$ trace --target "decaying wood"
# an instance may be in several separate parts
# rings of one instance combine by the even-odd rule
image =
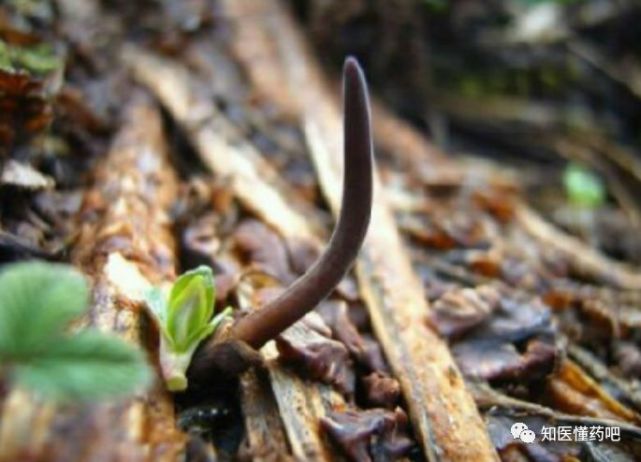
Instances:
[[[186,132],[204,161],[214,173],[230,178],[233,191],[245,206],[256,213],[276,229],[286,238],[320,248],[320,241],[308,216],[304,216],[292,206],[291,196],[284,195],[282,186],[275,185],[270,181],[277,178],[275,171],[266,163],[249,143],[230,138],[230,127],[226,125],[223,116],[217,113],[212,103],[201,99],[195,109],[196,94],[194,82],[189,79],[186,69],[177,64],[132,47],[127,52],[127,61],[140,81],[150,87]],[[304,382],[295,375],[285,370],[277,362],[274,344],[267,344],[261,351],[269,365],[270,379],[294,457],[298,460],[330,460],[330,455],[320,434],[319,422],[328,409],[323,403],[343,401],[337,394],[331,394],[332,400],[324,400],[323,395],[328,396],[330,390],[324,385]],[[164,76],[162,80],[157,79],[158,71]],[[259,452],[261,448],[251,448]]]
[[[395,224],[378,186],[369,234],[362,251],[357,268],[361,290],[366,301],[375,332],[397,377],[401,383],[419,441],[429,460],[496,460],[497,456],[473,400],[466,390],[461,376],[444,342],[426,327],[424,320],[428,309],[420,283],[414,273]],[[243,7],[249,8],[252,2],[226,1],[227,13],[236,19],[237,30],[267,28],[266,34],[276,45],[272,47],[280,52],[280,56],[270,56],[274,68],[287,69],[283,79],[293,98],[299,98],[301,102],[301,122],[320,180],[322,188],[335,214],[340,206],[342,148],[338,139],[342,130],[340,114],[334,93],[327,90],[319,70],[309,56],[291,19],[276,2],[266,2],[265,9],[270,13],[267,20],[255,21],[256,15],[245,15]],[[269,56],[261,56],[263,64]],[[251,60],[244,63],[251,68]]]
[[[281,24],[283,11],[279,5],[274,6],[273,2],[261,2],[222,0],[221,5],[225,18],[234,25],[234,38],[229,45],[240,62],[252,64],[245,67],[252,86],[261,97],[272,102],[288,117],[297,119],[302,111],[301,100],[292,97],[290,89],[285,84],[288,70],[282,67],[274,66],[274,57],[290,53],[286,41],[275,41],[273,33]],[[433,173],[426,168],[426,159],[439,166],[459,171],[455,164],[448,161],[444,153],[431,144],[415,129],[401,120],[381,103],[375,100],[372,105],[373,118],[372,123],[376,143],[405,164],[428,177],[432,177]],[[306,85],[297,89],[301,94],[305,92]],[[327,95],[336,100],[338,92]]]
[[[174,243],[170,232],[167,212],[175,194],[176,180],[167,159],[167,152],[158,109],[150,104],[148,98],[134,98],[128,116],[113,146],[98,170],[95,186],[86,195],[84,209],[81,216],[82,232],[73,254],[75,263],[93,280],[93,304],[86,323],[102,330],[114,332],[131,342],[144,344],[149,340],[143,335],[148,326],[140,310],[141,295],[151,282],[158,283],[174,277]],[[110,454],[110,460],[137,461],[174,461],[183,451],[185,437],[175,426],[173,400],[157,378],[151,389],[132,399],[114,404],[89,404],[57,407],[43,406],[20,392],[13,393],[4,405],[0,437],[0,460],[29,460],[68,461],[94,460],[96,454]]]
[[[270,377],[272,385],[278,404],[281,416],[287,432],[294,460],[301,461],[331,461],[337,459],[336,454],[331,451],[328,445],[321,436],[319,424],[320,418],[326,415],[327,409],[320,400],[321,395],[314,387],[303,381],[295,374],[281,367],[270,367]]]
[[[296,460],[315,461],[330,461],[336,459],[329,446],[323,439],[320,430],[320,420],[330,410],[341,410],[345,405],[342,397],[327,385],[315,384],[305,381],[293,372],[278,364],[278,353],[273,342],[269,342],[261,351],[267,362],[272,386],[289,439],[293,454]],[[305,336],[308,327],[299,323],[292,326],[288,332],[298,331],[298,335]]]
[[[279,173],[263,158],[253,145],[242,138],[215,107],[212,101],[200,92],[197,83],[190,79],[187,69],[176,63],[130,46],[124,54],[126,62],[130,65],[136,78],[154,92],[186,132],[205,164],[217,175],[230,178],[233,191],[244,205],[286,236],[311,241],[317,240],[314,232],[310,232],[310,227],[314,226],[314,219],[308,204],[297,199],[297,195],[279,178]],[[163,74],[162,80],[157,78],[159,72]],[[296,209],[308,212],[300,215]]]
[[[320,432],[320,421],[329,411],[342,409],[345,405],[343,398],[327,385],[304,381],[295,373],[279,364],[279,355],[274,341],[270,341],[260,350],[267,368],[271,390],[262,389],[257,372],[249,370],[241,380],[245,421],[251,453],[255,460],[270,460],[325,461],[334,460],[330,451]],[[289,334],[304,338],[312,334],[304,323],[298,322],[286,330]],[[240,296],[241,305],[247,305],[254,291],[249,287],[247,292]],[[258,392],[260,396],[249,396],[254,392]]]
[[[570,360],[564,360],[552,376],[548,378],[547,390],[550,401],[556,404],[556,408],[571,414],[597,417],[623,421],[638,425],[641,420],[638,414],[624,405],[613,397],[601,386],[585,373],[577,364]]]
[[[281,418],[268,381],[262,377],[258,371],[252,369],[243,374],[240,384],[241,390],[241,402],[247,434],[247,439],[251,453],[252,460],[259,462],[266,462],[292,459],[287,455],[291,453]]]

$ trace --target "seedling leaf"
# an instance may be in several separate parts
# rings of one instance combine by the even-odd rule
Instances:
[[[214,295],[214,283],[212,271],[209,267],[202,266],[181,275],[174,284],[170,293],[166,321],[166,327],[167,333],[173,342],[176,350],[180,352],[186,352],[189,348],[191,343],[197,338],[202,327],[207,325],[213,313]]]
[[[85,279],[81,274],[67,266],[40,262],[28,262],[13,265],[0,274],[0,357],[10,357],[14,359],[26,358],[38,352],[48,344],[53,336],[60,335],[69,323],[87,310],[88,289]]]
[[[0,379],[8,380],[45,398],[60,400],[83,400],[125,395],[130,393],[148,382],[151,376],[150,370],[140,350],[117,337],[91,330],[74,333],[68,333],[69,323],[86,311],[89,291],[85,278],[70,266],[40,262],[17,263],[6,268],[0,274],[0,367]]]
[[[146,298],[149,309],[156,319],[161,334],[160,339],[160,363],[162,372],[167,388],[171,391],[181,391],[187,388],[186,370],[189,366],[193,354],[201,341],[213,333],[222,320],[229,314],[230,309],[226,310],[213,318],[215,294],[215,287],[213,274],[210,268],[205,266],[200,266],[181,275],[173,285],[167,299],[160,288],[155,288],[149,291]]]
[[[85,331],[76,335],[61,339],[51,345],[43,354],[16,368],[14,378],[17,384],[35,391],[43,397],[56,400],[79,399],[86,400],[127,395],[148,384],[152,375],[149,367],[146,363],[140,350],[121,339],[94,331]]]
[[[600,178],[594,173],[577,164],[570,164],[566,169],[564,173],[564,183],[567,195],[571,203],[577,206],[589,208],[596,208],[602,205],[605,201],[606,194],[604,185]]]

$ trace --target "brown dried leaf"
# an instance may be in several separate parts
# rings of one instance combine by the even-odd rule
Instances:
[[[317,330],[303,329],[297,323],[280,335],[276,341],[277,348],[282,362],[293,365],[303,371],[307,377],[335,386],[344,395],[351,396],[354,392],[354,374],[347,350],[343,344],[322,335]]]
[[[6,149],[24,140],[27,136],[35,134],[45,128],[52,121],[52,108],[46,97],[44,87],[44,81],[33,77],[25,72],[12,72],[0,69],[0,146]]]
[[[332,412],[321,420],[322,427],[353,461],[361,462],[398,460],[412,448],[412,443],[406,433],[408,421],[407,415],[399,407],[392,411],[381,409],[373,409],[364,411],[348,410],[337,412]]]
[[[245,220],[235,230],[233,236],[234,243],[236,247],[241,254],[241,260],[250,262],[254,268],[275,278],[284,285],[294,280],[295,277],[290,267],[287,250],[283,241],[278,234],[261,222],[256,220]]]

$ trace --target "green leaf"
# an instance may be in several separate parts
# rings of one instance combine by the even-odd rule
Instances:
[[[214,281],[211,269],[204,265],[181,275],[174,284],[169,296],[165,326],[167,335],[173,343],[176,351],[186,351],[194,340],[201,328],[208,323],[213,313],[214,297]]]
[[[154,316],[161,331],[159,356],[161,371],[167,387],[170,391],[184,391],[188,385],[186,374],[193,354],[201,341],[213,333],[222,320],[229,315],[229,308],[212,319],[214,309],[215,291],[214,277],[211,268],[204,265],[182,274],[173,284],[168,297],[164,297],[165,292],[159,288],[152,289],[145,296],[149,310]]]
[[[145,295],[145,300],[149,308],[152,313],[157,318],[158,324],[162,325],[166,322],[167,306],[166,295],[162,289],[157,287],[152,287]]]
[[[163,377],[169,391],[176,392],[183,391],[187,388],[188,384],[186,373],[194,353],[200,342],[215,331],[218,326],[224,319],[230,315],[232,309],[229,307],[217,315],[207,324],[198,329],[193,335],[193,339],[186,350],[182,351],[177,351],[169,347],[164,338],[161,337],[160,354],[160,364]]]
[[[8,72],[13,72],[14,70],[13,66],[11,62],[11,59],[8,47],[4,41],[0,40],[0,70]]]
[[[597,175],[577,164],[569,164],[564,173],[564,184],[569,201],[577,206],[589,208],[596,208],[604,204],[606,195],[605,187],[602,181]]]
[[[43,75],[61,68],[63,64],[61,60],[55,53],[54,49],[49,44],[41,44],[29,47],[14,47],[12,51],[12,55],[14,67],[18,66],[32,73],[39,75]]]
[[[20,46],[10,44],[0,39],[0,69],[9,72],[14,72],[19,70],[28,72],[37,76],[43,76],[51,72],[62,68],[64,64],[52,46],[46,43],[38,44],[29,46],[25,45]]]
[[[152,377],[151,371],[141,351],[137,348],[121,339],[94,331],[84,331],[74,336],[60,339],[54,343],[42,354],[23,364],[16,365],[12,375],[17,384],[33,391],[46,398],[58,400],[86,400],[127,395],[147,385]]]
[[[70,322],[85,312],[88,305],[88,289],[86,281],[80,273],[68,266],[39,262],[28,262],[13,265],[0,273],[0,357],[15,359],[27,358],[43,349],[47,349],[52,338],[60,335]]]

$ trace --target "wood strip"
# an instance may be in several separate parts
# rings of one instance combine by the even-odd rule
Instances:
[[[280,179],[280,175],[260,154],[253,145],[242,138],[218,110],[207,96],[200,92],[198,84],[191,78],[187,69],[176,62],[165,59],[136,47],[131,46],[124,49],[124,59],[140,82],[150,88],[186,132],[201,158],[208,168],[219,176],[231,178],[233,190],[243,205],[256,214],[286,237],[315,242],[320,245],[316,236],[319,231],[310,205],[298,199],[298,195]],[[157,75],[164,75],[158,80]]]
[[[282,192],[284,188],[276,183],[276,173],[252,146],[241,139],[234,139],[224,118],[207,98],[198,100],[197,85],[189,76],[186,69],[174,61],[164,59],[137,48],[128,48],[125,54],[125,60],[132,69],[138,80],[150,88],[167,108],[185,131],[206,165],[216,174],[230,178],[233,191],[242,203],[280,232],[285,238],[304,242],[317,247],[322,246],[309,217],[302,215],[293,207],[291,197]],[[328,461],[334,459],[319,432],[319,421],[326,413],[330,406],[338,406],[342,400],[338,395],[329,393],[327,387],[321,384],[304,382],[295,375],[282,368],[276,361],[277,355],[274,346],[268,344],[261,351],[269,365],[270,379],[294,458],[307,461]],[[260,452],[260,447],[252,447],[253,451]],[[246,422],[249,427],[257,423]],[[157,75],[163,75],[163,79],[157,79]],[[331,395],[331,400],[322,397]]]
[[[291,453],[283,424],[267,378],[263,377],[261,373],[255,370],[250,370],[241,376],[241,402],[252,460],[256,462],[285,461],[294,460],[289,454]]]
[[[598,281],[620,289],[635,290],[641,289],[641,272],[627,265],[610,259],[582,242],[578,239],[563,232],[545,220],[536,212],[523,203],[516,208],[516,218],[525,231],[547,248],[553,249],[568,260],[576,272],[594,278]]]
[[[260,97],[274,103],[284,115],[294,119],[298,119],[302,109],[300,100],[293,97],[287,85],[287,68],[274,66],[274,58],[287,53],[288,42],[274,40],[274,31],[283,14],[282,8],[272,1],[258,2],[247,0],[221,0],[221,6],[225,19],[233,23],[234,39],[229,42],[234,55],[243,63],[252,85]],[[417,130],[403,121],[379,102],[374,100],[372,105],[374,133],[377,144],[400,160],[408,167],[419,173],[432,177],[434,173],[425,168],[427,161],[452,169],[457,169],[456,164],[450,162],[446,155],[432,144]],[[338,92],[327,95],[337,101]],[[299,91],[307,87],[306,83]]]
[[[569,414],[624,421],[638,426],[641,421],[641,416],[614,397],[574,362],[569,359],[564,359],[558,366],[554,372],[546,381],[546,396],[553,407]]]
[[[174,277],[174,243],[169,228],[168,209],[175,196],[176,180],[168,160],[159,112],[147,98],[138,97],[132,102],[125,122],[113,146],[99,167],[95,187],[87,193],[82,217],[83,229],[72,260],[93,280],[93,304],[86,323],[105,331],[115,332],[131,342],[144,343],[145,320],[140,311],[141,294],[151,281],[157,283]],[[18,460],[89,461],[101,454],[112,461],[175,461],[183,451],[185,437],[175,426],[173,400],[157,378],[151,389],[135,398],[114,404],[94,404],[59,407],[43,406],[22,392],[15,392],[4,405],[0,437],[0,460]]]
[[[278,409],[279,425],[269,430],[268,445],[272,446],[276,443],[279,451],[277,460],[288,460],[291,451],[291,460],[302,461],[333,461],[342,459],[332,454],[331,445],[321,434],[320,421],[330,410],[343,410],[346,405],[343,398],[328,385],[304,380],[279,362],[279,354],[274,341],[269,341],[260,351],[265,361],[273,393],[264,392],[262,398],[271,401],[260,406],[269,410],[277,405]],[[288,335],[300,338],[307,338],[315,334],[305,322],[297,322],[285,331]],[[259,426],[258,430],[263,429],[270,419],[269,415],[246,415],[246,428]],[[250,438],[252,452],[261,455],[265,453],[261,435],[257,438]],[[250,309],[249,300],[255,299],[252,287],[246,293],[239,295],[240,305]],[[279,433],[284,426],[290,450],[283,452],[285,448],[283,444],[277,441],[280,437]],[[273,436],[272,429],[276,432]],[[256,398],[250,398],[253,402]],[[271,404],[275,400],[275,405]]]
[[[260,350],[267,362],[270,378],[274,393],[289,439],[295,459],[299,461],[331,461],[336,460],[329,446],[323,439],[320,429],[320,419],[330,410],[344,407],[343,399],[327,385],[305,381],[294,373],[278,363],[278,353],[273,340]],[[308,328],[298,322],[289,329],[304,330]]]
[[[372,321],[375,332],[395,373],[401,384],[418,439],[428,460],[482,461],[498,459],[483,422],[445,343],[426,326],[425,319],[428,308],[419,280],[412,270],[411,264],[377,178],[374,208],[369,233],[357,265],[357,275]],[[322,188],[336,215],[340,205],[342,169],[341,118],[335,95],[328,88],[317,65],[310,56],[292,19],[276,1],[263,2],[264,8],[270,12],[268,18],[242,14],[243,6],[249,7],[252,1],[224,1],[228,9],[226,14],[246,20],[235,22],[236,29],[268,28],[269,33],[264,35],[279,45],[280,61],[272,59],[273,67],[287,70],[283,86],[288,87],[293,95],[301,100],[301,121]],[[262,56],[263,65],[268,57]]]

